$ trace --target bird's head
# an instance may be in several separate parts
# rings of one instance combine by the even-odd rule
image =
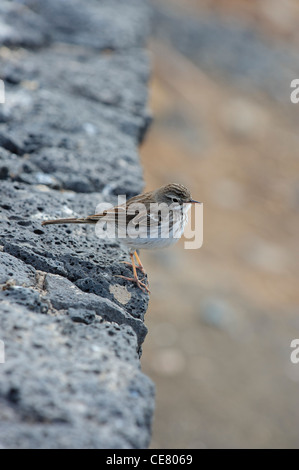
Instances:
[[[165,203],[168,205],[174,204],[177,205],[196,203],[202,204],[201,203],[192,199],[190,191],[184,186],[180,184],[176,183],[170,183],[156,190],[155,195],[156,201],[159,203]]]

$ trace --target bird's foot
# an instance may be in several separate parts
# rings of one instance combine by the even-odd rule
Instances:
[[[150,293],[150,291],[148,287],[145,283],[142,282],[144,278],[143,278],[141,282],[137,277],[132,277],[132,278],[120,275],[116,275],[115,277],[119,277],[128,281],[135,282],[140,289],[145,293]]]
[[[139,265],[134,266],[137,267],[135,268],[141,271],[143,273],[141,274],[146,274],[146,273],[143,266],[138,264]],[[126,261],[120,261],[120,263],[125,264],[131,267],[132,269],[132,264],[130,262]]]

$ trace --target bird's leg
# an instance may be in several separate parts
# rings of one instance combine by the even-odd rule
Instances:
[[[135,250],[134,254],[138,264],[136,267],[136,269],[140,269],[141,273],[145,275],[141,280],[142,281],[144,280],[146,276],[146,272],[143,266],[139,256],[137,252],[137,250]],[[149,281],[147,278],[147,284],[149,288]]]
[[[142,264],[139,256],[137,252],[137,250],[135,250],[134,254],[138,264],[137,266],[138,270],[139,268],[144,275],[146,272]]]
[[[135,256],[138,264],[134,266],[137,267],[135,268],[139,270],[144,274],[146,273],[144,268],[139,257],[137,253],[137,251],[136,251],[133,253]],[[125,264],[131,267],[132,267],[132,263],[131,263],[127,261],[122,261],[119,263]]]
[[[121,264],[125,264],[131,267],[132,267],[132,263],[131,263],[127,261],[120,261]],[[135,265],[136,269],[142,270],[141,269],[141,268],[138,264],[136,267]]]
[[[146,274],[146,272],[137,253],[136,249],[133,254],[133,256],[134,254],[138,264],[134,266],[137,268],[135,269],[139,269],[143,274]],[[119,263],[125,264],[129,266],[133,266],[131,265],[133,264],[127,261],[122,261]]]
[[[146,292],[150,293],[150,292],[148,288],[143,282],[139,280],[137,273],[136,267],[134,259],[134,253],[130,253],[131,260],[134,277],[132,278],[127,277],[120,275],[115,276],[118,277],[119,277],[129,281],[135,282],[140,289],[144,292]]]

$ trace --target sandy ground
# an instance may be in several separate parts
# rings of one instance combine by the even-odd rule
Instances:
[[[299,419],[299,365],[290,362],[290,340],[299,337],[298,243],[299,173],[298,146],[298,112],[289,101],[282,105],[259,91],[245,94],[220,77],[211,76],[172,47],[159,40],[154,40],[149,44],[154,64],[150,104],[155,118],[153,126],[141,151],[147,190],[169,182],[181,182],[191,189],[193,197],[204,202],[204,243],[200,250],[186,250],[182,239],[174,248],[158,252],[142,252],[142,260],[148,272],[152,294],[146,320],[149,331],[143,350],[142,368],[155,381],[157,388],[157,403],[151,447],[156,448],[182,448],[299,447],[298,431]],[[228,2],[230,6],[225,11],[223,3],[189,1],[188,11],[208,10],[217,15],[238,15],[249,22],[254,22],[270,40],[273,35],[280,42],[296,44],[298,39],[293,16],[299,12],[295,2],[289,2],[289,11],[279,22],[279,16],[254,2]],[[287,98],[289,86],[286,82]]]

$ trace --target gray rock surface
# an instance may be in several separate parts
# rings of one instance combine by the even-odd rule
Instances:
[[[146,107],[149,61],[144,49],[149,29],[149,9],[146,1],[137,0],[87,1],[83,3],[78,1],[26,0],[0,3],[0,78],[5,82],[6,104],[0,106],[0,337],[5,343],[6,364],[0,364],[0,446],[7,448],[138,448],[149,445],[154,401],[154,386],[140,370],[141,346],[147,331],[143,321],[149,298],[135,286],[115,276],[120,274],[131,276],[131,269],[120,262],[128,259],[128,251],[116,241],[97,238],[92,226],[40,226],[43,219],[94,213],[99,202],[117,203],[117,195],[133,196],[142,190],[143,182],[137,147],[142,140],[151,119]]]

